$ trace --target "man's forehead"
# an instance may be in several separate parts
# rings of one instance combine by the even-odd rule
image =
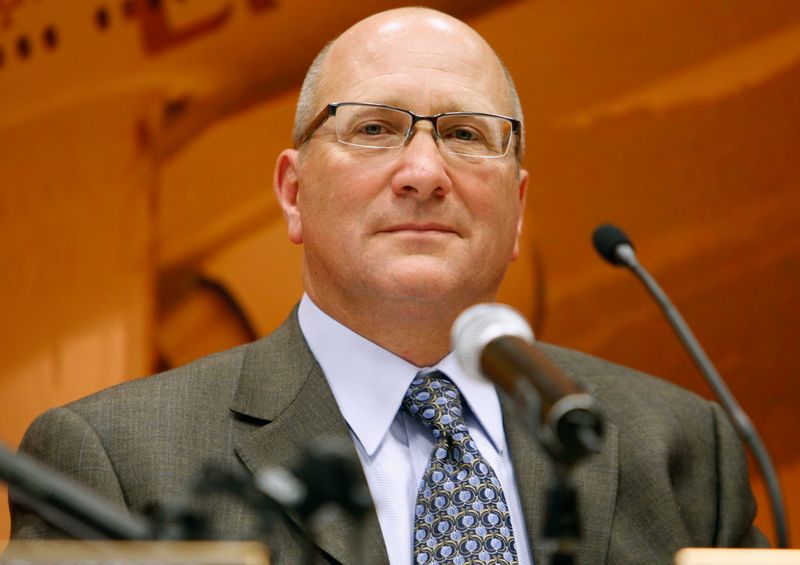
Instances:
[[[378,15],[361,22],[340,37],[332,46],[322,72],[321,95],[330,98],[377,102],[399,105],[413,93],[417,99],[425,89],[436,98],[432,101],[440,111],[474,110],[495,111],[505,110],[506,86],[501,65],[493,51],[477,33],[465,24],[448,16],[427,10],[410,13],[398,10]],[[501,103],[503,108],[475,107],[475,99],[487,96]],[[399,11],[399,17],[387,17]],[[415,77],[417,82],[410,81],[408,77]]]

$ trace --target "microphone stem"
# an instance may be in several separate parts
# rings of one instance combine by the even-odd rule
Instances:
[[[785,548],[789,546],[785,512],[779,480],[770,456],[751,420],[741,407],[719,374],[681,315],[656,281],[645,268],[641,266],[632,252],[622,257],[622,262],[633,271],[656,301],[667,319],[690,354],[696,365],[715,394],[734,426],[750,449],[765,481],[771,505],[775,525],[778,548]]]
[[[121,540],[142,540],[153,539],[153,532],[149,520],[120,508],[69,478],[51,470],[31,457],[13,452],[0,443],[0,480],[7,482],[12,489],[9,496],[39,514],[52,525],[73,536]]]

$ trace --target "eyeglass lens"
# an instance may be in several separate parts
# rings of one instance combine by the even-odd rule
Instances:
[[[410,114],[395,109],[355,104],[340,105],[336,110],[335,119],[336,130],[339,141],[346,144],[371,148],[394,148],[402,146],[406,140],[413,120]],[[471,156],[501,156],[506,153],[512,132],[512,125],[510,121],[498,116],[488,116],[475,114],[440,115],[437,125],[438,136],[443,146],[452,153]]]

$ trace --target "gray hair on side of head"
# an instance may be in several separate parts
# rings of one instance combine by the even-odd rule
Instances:
[[[300,149],[300,141],[308,125],[321,109],[317,107],[319,104],[317,97],[319,86],[321,70],[329,51],[336,39],[330,41],[321,49],[312,62],[306,74],[302,84],[296,108],[292,138],[295,149]]]
[[[321,71],[330,50],[336,39],[327,43],[314,58],[307,72],[301,87],[295,114],[292,136],[294,147],[302,151],[300,141],[308,125],[321,110],[320,103],[318,96],[320,88]],[[525,152],[525,129],[524,116],[520,99],[512,76],[507,66],[500,56],[492,49],[503,71],[507,84],[511,106],[512,116],[520,121],[522,125],[520,133],[519,142],[516,146],[515,152],[518,164],[522,162]]]
[[[507,84],[511,106],[512,116],[520,121],[521,125],[520,131],[519,142],[516,147],[516,153],[517,163],[520,164],[525,154],[526,145],[525,140],[525,124],[524,115],[520,98],[514,81],[510,71],[505,63],[499,55],[492,49],[503,71]]]

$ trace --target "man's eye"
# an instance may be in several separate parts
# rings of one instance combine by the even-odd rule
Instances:
[[[363,125],[359,128],[359,132],[366,135],[371,136],[381,135],[382,134],[387,133],[387,129],[382,124],[376,123],[369,123]]]
[[[442,136],[458,142],[478,142],[482,140],[484,136],[483,136],[473,128],[465,127],[452,127]]]
[[[454,131],[452,135],[457,139],[463,141],[472,141],[477,139],[478,137],[474,132],[468,129],[461,128]]]

